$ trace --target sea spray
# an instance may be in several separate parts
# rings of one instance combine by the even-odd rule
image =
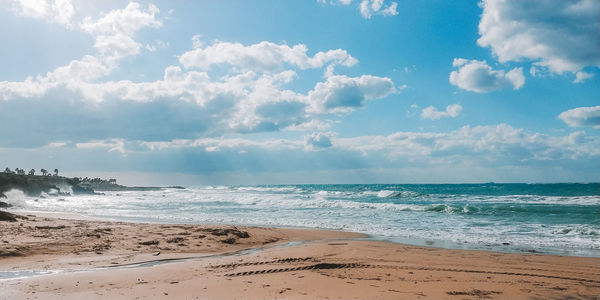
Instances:
[[[17,208],[25,208],[27,204],[27,200],[28,198],[24,193],[23,191],[16,189],[12,189],[4,193],[7,199],[1,199],[5,202]]]

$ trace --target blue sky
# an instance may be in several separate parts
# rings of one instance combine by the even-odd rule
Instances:
[[[57,168],[67,175],[115,177],[127,184],[187,184],[368,183],[409,183],[598,181],[600,172],[600,2],[594,0],[566,1],[400,1],[378,0],[220,1],[78,1],[65,0],[1,1],[0,17],[0,166],[12,168]]]

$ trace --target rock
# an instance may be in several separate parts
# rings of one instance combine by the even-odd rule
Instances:
[[[168,238],[167,243],[179,243],[183,241],[184,241],[186,240],[182,237],[175,237],[170,239],[169,240]]]
[[[236,240],[235,238],[229,238],[227,239],[221,240],[222,243],[229,244],[235,244]]]
[[[4,211],[0,211],[0,221],[16,222],[17,220],[17,216],[13,214]]]
[[[8,208],[12,207],[12,205],[8,203],[0,201],[0,208]]]
[[[149,240],[151,241],[146,241],[140,242],[137,244],[144,245],[158,245],[159,243],[159,241],[155,240]]]
[[[226,236],[230,234],[237,236],[239,238],[248,238],[251,236],[245,231],[241,231],[236,228],[224,228],[226,229],[218,228],[210,228],[208,229],[203,229],[203,231],[206,231],[216,236]]]
[[[54,230],[63,229],[67,226],[64,225],[60,225],[56,226],[35,226],[36,229],[50,230]]]

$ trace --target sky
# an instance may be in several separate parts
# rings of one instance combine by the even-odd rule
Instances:
[[[68,176],[112,177],[126,184],[174,184],[191,185],[321,183],[438,183],[495,182],[597,182],[600,178],[600,0],[551,0],[415,1],[365,0],[213,1],[142,1],[0,0],[0,167],[58,170]]]

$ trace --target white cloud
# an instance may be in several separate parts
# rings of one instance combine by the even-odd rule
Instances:
[[[192,38],[192,42],[193,48],[201,48],[203,45],[202,39],[202,35],[194,35]]]
[[[146,9],[136,2],[131,2],[123,9],[116,9],[95,20],[88,16],[79,25],[81,29],[95,37],[96,40],[94,46],[99,52],[106,65],[113,65],[124,57],[139,54],[142,45],[134,40],[133,37],[139,30],[148,27],[158,28],[162,26],[162,21],[157,19],[157,15],[160,11],[155,5],[149,4]],[[152,46],[145,47],[152,51]]]
[[[344,149],[375,155],[381,154],[393,161],[404,160],[415,162],[421,161],[430,164],[444,164],[459,161],[470,161],[474,164],[486,163],[511,164],[517,165],[524,162],[555,160],[574,160],[584,157],[596,157],[600,156],[599,140],[589,138],[580,132],[561,137],[554,137],[539,133],[529,134],[522,129],[515,128],[505,123],[491,126],[465,126],[457,130],[445,133],[400,132],[387,136],[367,136],[333,140],[335,146]]]
[[[572,82],[576,83],[580,83],[590,78],[594,77],[594,74],[589,73],[581,71],[576,72],[576,77],[574,81]]]
[[[182,108],[195,115],[182,120],[170,115],[163,120],[175,128],[162,128],[152,135],[159,139],[195,136],[290,130],[312,131],[328,129],[331,121],[323,121],[324,115],[350,113],[369,101],[384,98],[397,90],[390,78],[365,75],[354,77],[333,74],[333,68],[337,65],[351,67],[359,62],[343,49],[320,51],[309,56],[308,48],[302,44],[291,46],[266,41],[251,45],[223,42],[202,45],[199,36],[193,36],[194,49],[180,55],[181,66],[167,66],[162,80],[135,82],[131,80],[107,81],[102,79],[119,67],[118,62],[125,57],[139,54],[142,48],[152,51],[169,45],[161,41],[144,45],[135,40],[135,34],[144,28],[162,26],[157,6],[129,3],[125,8],[113,10],[97,17],[86,17],[79,24],[80,28],[94,37],[95,55],[88,55],[41,75],[18,82],[0,81],[0,99],[8,101],[16,113],[27,114],[27,106],[52,107],[46,99],[50,98],[70,112],[71,118],[55,125],[54,134],[63,138],[70,136],[74,142],[110,138],[130,140],[148,136],[134,126],[149,126],[144,110],[182,113]],[[296,70],[326,68],[327,77],[307,92],[298,92],[284,87],[298,77]],[[90,122],[88,134],[80,120],[95,119],[95,115],[103,115],[110,127],[97,131],[98,122]],[[217,64],[227,70],[224,75],[209,74],[210,67]],[[125,119],[130,120],[130,128],[121,132],[115,129]],[[19,137],[23,134],[10,133],[9,144],[19,144]],[[39,126],[46,127],[45,118],[36,121]],[[118,107],[136,107],[126,112]],[[180,130],[186,124],[194,130]],[[33,136],[21,138],[31,143]],[[49,134],[43,141],[53,138]]]
[[[319,52],[311,57],[307,55],[308,48],[304,44],[299,44],[292,47],[284,44],[277,44],[270,42],[264,41],[259,43],[247,46],[240,43],[217,42],[202,48],[198,42],[194,43],[195,49],[182,54],[179,59],[180,63],[187,68],[196,67],[205,70],[216,64],[227,64],[234,66],[257,71],[276,71],[281,70],[285,64],[302,69],[316,68],[320,68],[329,63],[338,65],[349,66],[355,65],[358,61],[344,50],[340,49],[332,50],[325,52]]]
[[[374,15],[389,16],[394,16],[398,15],[397,6],[397,2],[393,1],[381,0],[362,0],[359,5],[359,10],[361,14],[364,18],[369,19]],[[329,2],[330,4],[339,3],[345,5],[349,5],[353,0],[332,0],[328,1],[326,0],[316,0],[319,2],[325,4]]]
[[[398,15],[397,8],[397,2],[392,2],[389,6],[382,10],[381,13],[384,16],[394,16]]]
[[[395,168],[417,167],[421,169],[437,166],[450,167],[454,172],[456,165],[468,168],[492,168],[512,166],[526,166],[539,167],[541,162],[553,161],[555,166],[582,161],[597,161],[600,157],[600,140],[581,131],[562,136],[552,136],[540,133],[529,133],[525,130],[505,124],[485,126],[464,126],[459,129],[445,133],[437,132],[398,132],[385,136],[361,136],[346,138],[339,138],[333,133],[313,133],[305,136],[304,140],[270,139],[261,141],[238,138],[215,138],[183,139],[161,142],[145,142],[141,141],[124,143],[114,139],[77,144],[77,148],[100,148],[135,156],[137,152],[146,155],[153,153],[161,153],[166,157],[173,157],[172,153],[190,153],[187,155],[219,155],[219,161],[225,161],[244,152],[247,161],[236,161],[235,167],[244,169],[258,161],[265,160],[277,160],[278,153],[284,153],[285,161],[292,163],[291,168],[326,169],[342,169],[353,170],[365,167],[376,168],[380,167]],[[273,162],[268,165],[277,167],[279,163]]]
[[[353,0],[330,0],[330,3],[339,3],[345,5],[349,5],[352,1]],[[327,0],[316,0],[319,2],[324,4],[327,3]]]
[[[140,53],[141,44],[136,42],[129,36],[122,34],[117,34],[113,35],[101,35],[97,37],[95,42],[94,47],[100,51],[100,55],[111,59],[112,60],[119,60],[124,57],[132,55],[136,55]]]
[[[365,105],[366,101],[384,98],[396,90],[390,78],[365,75],[354,77],[335,75],[317,83],[313,89],[303,94],[282,87],[297,77],[296,71],[290,70],[275,73],[269,72],[260,74],[252,71],[245,71],[214,79],[207,72],[183,71],[179,66],[169,66],[164,70],[164,79],[150,82],[133,82],[129,80],[97,82],[97,79],[109,71],[99,60],[92,56],[86,56],[83,60],[73,61],[70,65],[59,68],[46,76],[21,82],[0,82],[0,96],[6,100],[28,98],[40,99],[45,95],[53,94],[66,99],[78,99],[78,101],[63,103],[69,107],[64,109],[85,115],[88,104],[81,102],[90,101],[95,102],[92,111],[105,107],[132,106],[126,102],[144,103],[148,109],[168,105],[169,109],[177,110],[181,107],[191,106],[197,115],[193,120],[204,119],[202,126],[194,126],[197,135],[233,132],[245,133],[284,130],[325,130],[329,124],[320,120],[322,114],[339,113],[348,113]],[[125,117],[147,125],[144,120],[142,107],[138,107]],[[121,119],[120,112],[102,112],[105,116]],[[170,133],[175,137],[192,132],[173,129]],[[125,137],[125,133],[106,129],[103,133],[117,134],[113,137]],[[68,121],[62,123],[66,128],[59,129],[63,133],[72,132]],[[177,128],[182,120],[168,119]],[[141,133],[137,132],[126,135],[130,138]],[[84,116],[77,116],[70,119],[77,120]],[[121,120],[114,120],[115,125]]]
[[[104,35],[123,34],[129,36],[133,35],[142,28],[149,27],[158,28],[162,26],[162,21],[158,20],[156,15],[161,11],[155,5],[149,4],[145,10],[139,3],[131,2],[123,9],[113,10],[97,20],[94,20],[90,17],[85,17],[80,25],[80,27],[85,31],[93,35]]]
[[[44,76],[38,76],[34,79],[29,78],[22,82],[0,82],[0,97],[6,100],[12,97],[38,97],[53,89],[64,88],[70,91],[83,93],[85,98],[101,102],[103,91],[93,90],[100,85],[88,83],[111,73],[117,66],[118,61],[124,57],[139,54],[142,45],[134,40],[133,36],[136,32],[145,27],[160,27],[163,23],[155,17],[160,10],[150,3],[145,11],[139,3],[131,2],[123,9],[113,10],[96,20],[86,17],[79,25],[81,29],[91,34],[95,39],[94,47],[99,51],[97,55],[85,55],[81,59],[73,60],[67,65],[59,67],[49,72]],[[49,12],[55,12],[54,7],[58,7],[69,12],[68,6],[72,11],[72,5],[62,0],[56,1],[52,5],[45,1],[23,1],[31,12],[35,7],[40,13],[42,17]],[[107,86],[114,86],[112,83]]]
[[[481,47],[490,47],[500,62],[529,60],[534,61],[537,66],[548,68],[551,72],[561,74],[565,72],[577,73],[587,66],[600,67],[600,11],[600,2],[596,0],[548,1],[496,0],[482,0],[483,11],[479,25],[479,31],[480,37],[477,42]]]
[[[347,113],[352,111],[356,108],[364,105],[366,101],[378,99],[386,97],[396,91],[395,87],[391,79],[386,77],[379,77],[367,75],[363,75],[360,77],[350,77],[343,75],[336,75],[327,78],[325,82],[318,83],[313,90],[308,93],[308,101],[311,106],[310,111],[316,113]]]
[[[97,140],[81,143],[75,143],[75,147],[79,149],[90,149],[105,148],[109,152],[118,152],[124,155],[131,150],[126,150],[126,141],[122,139],[109,139],[107,140]]]
[[[26,17],[45,20],[51,23],[56,23],[64,26],[68,28],[73,28],[72,20],[75,10],[70,0],[13,0],[13,8],[17,14]]]
[[[384,0],[362,0],[359,7],[361,14],[364,18],[370,19],[374,15],[393,16],[398,15],[397,8],[397,3],[393,2],[385,7],[384,4]]]
[[[484,93],[507,88],[519,89],[524,85],[525,79],[521,68],[515,68],[507,72],[500,70],[494,70],[484,61],[472,60],[468,60],[460,58],[454,58],[453,67],[461,67],[456,71],[451,71],[449,79],[450,83],[457,86],[462,89],[479,93]]]
[[[561,113],[558,117],[564,121],[568,126],[573,127],[593,126],[595,128],[600,128],[600,106],[593,107],[581,107],[565,111]]]
[[[422,110],[421,117],[422,119],[426,119],[437,120],[444,117],[449,117],[453,118],[457,117],[461,110],[462,110],[462,106],[458,104],[453,104],[447,106],[445,111],[438,111],[435,107],[431,106],[427,107]]]
[[[320,133],[311,133],[313,134],[306,135],[304,138],[304,142],[306,149],[311,150],[315,150],[319,149],[328,148],[332,146],[332,143],[330,138],[332,134]]]

